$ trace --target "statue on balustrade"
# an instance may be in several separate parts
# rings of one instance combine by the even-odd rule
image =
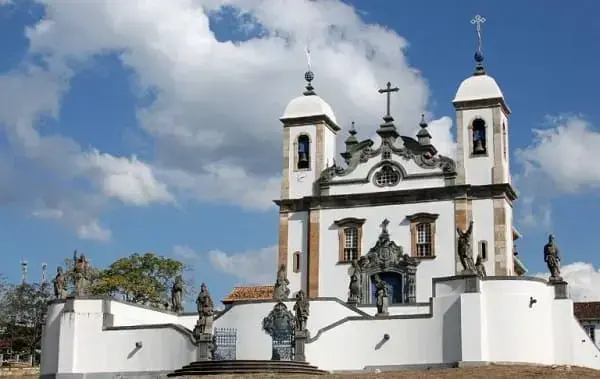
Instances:
[[[54,294],[57,300],[58,299],[62,299],[66,298],[67,292],[65,287],[66,283],[64,273],[63,275],[63,270],[61,266],[57,266],[57,273],[54,279],[53,280],[54,290]]]
[[[212,326],[214,314],[214,304],[210,294],[205,283],[201,283],[201,289],[196,301],[199,318],[196,326],[194,330],[194,335],[207,334],[211,334],[212,330]]]
[[[471,241],[471,236],[473,228],[473,221],[470,221],[469,226],[466,231],[461,231],[460,228],[457,228],[458,238],[458,253],[459,259],[463,268],[463,274],[473,274],[477,273],[473,259],[473,255]]]
[[[182,312],[183,310],[182,300],[183,296],[184,284],[182,276],[178,275],[175,279],[172,286],[171,295],[171,307],[173,312],[178,313]]]
[[[350,270],[349,296],[347,302],[350,304],[357,304],[360,300],[360,276],[359,278],[360,271],[359,264],[358,260],[354,260],[351,262],[352,266]]]
[[[310,305],[308,300],[303,290],[300,290],[296,295],[296,302],[294,306],[295,316],[295,331],[305,331],[307,328],[307,321],[309,314],[309,309]]]
[[[478,254],[477,259],[475,265],[476,273],[478,277],[482,279],[486,277],[486,270],[484,265],[483,264],[482,258],[481,254]]]
[[[377,311],[377,315],[388,315],[388,304],[389,304],[387,283],[381,279],[378,275],[374,275],[373,279],[374,283],[375,290]]]
[[[562,277],[560,275],[560,252],[558,246],[555,241],[555,236],[551,233],[548,238],[548,243],[544,247],[544,260],[546,263],[551,274],[549,280],[552,281],[562,281]]]
[[[276,301],[284,301],[289,298],[290,290],[288,287],[290,282],[287,278],[287,269],[285,264],[281,264],[278,270],[276,282],[274,286],[273,299]]]
[[[74,292],[75,296],[84,296],[86,291],[89,278],[90,270],[90,266],[88,261],[84,254],[80,254],[78,258],[77,253],[75,249],[73,257],[73,265],[72,275],[74,283]]]

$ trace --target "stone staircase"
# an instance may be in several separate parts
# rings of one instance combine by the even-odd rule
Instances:
[[[293,361],[259,360],[217,360],[213,361],[197,361],[183,367],[167,375],[168,377],[191,376],[213,375],[234,374],[276,373],[289,374],[303,374],[318,375],[327,374],[328,372],[319,369],[315,366],[310,365],[306,362]]]

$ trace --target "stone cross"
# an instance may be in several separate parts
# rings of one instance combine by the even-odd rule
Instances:
[[[382,232],[387,232],[387,226],[389,225],[390,221],[388,219],[384,219],[381,224],[380,227],[382,228]]]
[[[391,116],[390,109],[391,93],[399,91],[399,88],[397,87],[392,88],[390,82],[388,82],[386,86],[386,88],[377,90],[379,93],[383,94],[383,93],[387,94],[387,102],[386,113],[386,117],[390,117]]]
[[[481,16],[482,15],[477,14],[471,21],[471,25],[472,24],[476,25],[476,29],[478,41],[478,52],[481,53],[482,51],[482,42],[481,29],[481,25],[486,22],[486,18]]]

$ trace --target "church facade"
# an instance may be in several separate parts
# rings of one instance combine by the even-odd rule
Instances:
[[[349,130],[344,152],[335,151],[341,129],[329,104],[315,93],[310,80],[304,94],[289,103],[281,119],[283,126],[283,170],[280,199],[275,202],[279,207],[279,265],[286,265],[291,292],[303,289],[311,298],[322,297],[349,298],[349,281],[357,263],[367,260],[372,263],[360,272],[358,304],[373,304],[373,281],[376,275],[388,284],[390,305],[426,301],[432,295],[431,278],[460,274],[463,270],[457,251],[457,230],[469,232],[473,259],[477,259],[490,276],[522,275],[526,270],[515,254],[514,241],[519,235],[513,225],[513,202],[518,198],[511,182],[508,132],[510,110],[496,81],[486,73],[479,61],[475,73],[460,84],[453,103],[456,110],[457,146],[456,158],[440,155],[424,118],[416,136],[400,136],[390,112],[390,95],[399,89],[388,86],[379,91],[387,96],[388,109],[377,131],[379,141],[357,139],[354,127]],[[379,240],[383,233],[389,238],[390,247],[381,250]],[[312,80],[313,74],[309,71],[305,77]]]

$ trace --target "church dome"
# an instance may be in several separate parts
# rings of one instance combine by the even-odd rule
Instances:
[[[453,102],[461,102],[478,100],[504,98],[503,94],[497,83],[492,77],[485,74],[474,75],[466,79],[460,84]]]
[[[327,116],[333,123],[337,124],[336,118],[331,106],[320,97],[316,95],[303,95],[305,96],[300,96],[291,100],[286,107],[281,120],[319,116]]]

